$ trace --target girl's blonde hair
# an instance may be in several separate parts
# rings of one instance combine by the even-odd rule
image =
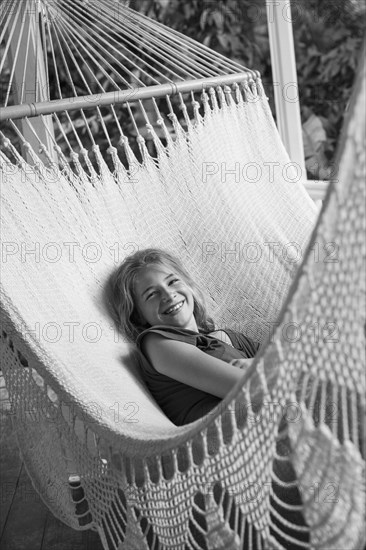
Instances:
[[[198,328],[206,332],[212,332],[215,328],[213,321],[207,314],[203,295],[179,260],[166,251],[160,249],[148,248],[139,251],[125,258],[122,264],[110,276],[105,289],[106,293],[106,299],[111,315],[118,330],[131,342],[135,342],[138,335],[149,326],[141,317],[137,309],[134,288],[135,280],[137,273],[151,264],[160,264],[170,266],[192,290],[194,302],[194,315]]]

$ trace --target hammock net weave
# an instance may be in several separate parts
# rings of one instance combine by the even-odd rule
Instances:
[[[54,515],[75,529],[97,529],[105,549],[268,549],[273,548],[360,549],[364,543],[364,435],[361,427],[365,412],[365,167],[364,126],[365,69],[361,69],[338,159],[339,170],[330,185],[319,216],[279,138],[258,73],[245,69],[118,2],[19,2],[14,0],[1,9],[2,37],[9,64],[0,66],[9,83],[1,118],[8,121],[2,132],[0,153],[2,214],[1,345],[3,371],[12,406],[13,422],[24,463],[37,491]],[[178,256],[206,294],[208,309],[218,328],[231,327],[262,343],[251,370],[212,413],[193,423],[178,428],[165,416],[151,396],[141,377],[137,350],[115,331],[102,297],[107,276],[130,253],[149,246],[165,248]],[[45,77],[46,90],[35,83],[33,105],[27,104],[26,87],[15,87],[15,73],[27,75],[21,48],[32,43],[36,61],[34,72]],[[69,67],[78,68],[79,80],[73,83]],[[133,94],[119,102],[117,94],[128,89]],[[64,78],[68,83],[70,95],[64,95]]]

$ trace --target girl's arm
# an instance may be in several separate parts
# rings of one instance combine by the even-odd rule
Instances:
[[[243,370],[249,368],[252,363],[253,359],[251,358],[242,358],[240,359],[235,359],[231,361],[230,360],[230,365],[236,366],[235,367]],[[221,330],[216,330],[218,331],[211,332],[210,335],[228,344],[232,347],[234,347],[234,346],[229,336],[225,331]]]
[[[231,361],[230,360],[230,365],[231,365],[237,368],[244,370],[250,367],[253,361],[253,358],[243,358],[241,359],[235,359]]]
[[[160,373],[170,377],[178,381],[221,398],[224,398],[237,382],[247,375],[242,372],[244,371],[217,358],[210,356],[192,345],[187,343],[169,339],[155,333],[151,333],[146,335],[143,341],[143,350],[156,370]],[[248,377],[252,369],[249,369]]]

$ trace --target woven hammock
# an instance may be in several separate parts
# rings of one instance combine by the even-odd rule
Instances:
[[[12,406],[12,417],[22,457],[35,488],[54,515],[75,529],[97,529],[105,549],[143,550],[294,549],[362,549],[364,542],[364,437],[361,425],[365,410],[365,287],[365,168],[364,125],[365,69],[360,70],[338,158],[339,171],[329,187],[319,216],[279,138],[258,73],[245,69],[187,38],[111,0],[84,3],[66,0],[34,2],[7,2],[0,16],[6,53],[12,64],[0,66],[10,83],[0,118],[8,121],[1,135],[2,219],[1,344],[3,371]],[[177,255],[207,295],[208,309],[218,328],[231,327],[262,343],[249,377],[245,377],[210,415],[179,428],[166,418],[147,390],[140,374],[138,351],[115,331],[102,298],[107,275],[132,251],[149,246],[165,248]],[[27,103],[26,87],[14,89],[16,72],[28,74],[21,47],[35,44],[35,101]],[[48,95],[39,84],[41,73],[46,79]]]

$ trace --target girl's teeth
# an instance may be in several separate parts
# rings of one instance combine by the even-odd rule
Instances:
[[[182,303],[182,302],[178,304],[172,308],[171,308],[164,313],[167,314],[168,314],[173,312],[181,308],[183,304]]]

